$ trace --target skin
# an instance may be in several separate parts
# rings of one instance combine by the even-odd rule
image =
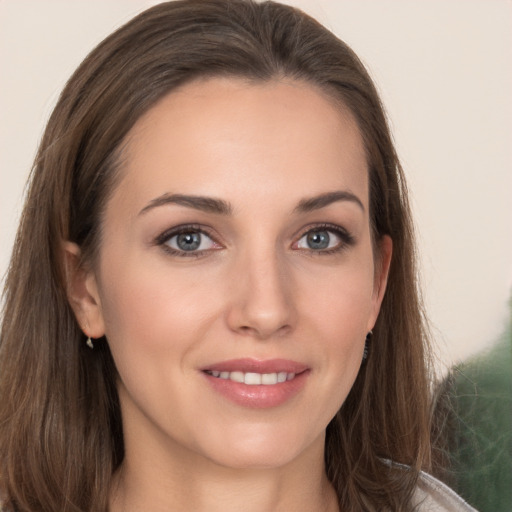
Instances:
[[[99,259],[92,268],[77,268],[80,249],[70,242],[65,245],[71,303],[86,334],[96,339],[106,334],[119,374],[119,389],[127,454],[112,491],[111,510],[280,511],[338,510],[323,465],[325,428],[345,399],[360,369],[365,336],[375,323],[383,297],[391,255],[391,240],[386,237],[372,245],[369,222],[367,165],[360,132],[351,114],[313,86],[291,80],[252,84],[237,78],[199,80],[169,94],[138,121],[128,136],[122,179],[106,206]],[[304,363],[310,369],[304,386],[294,397],[277,407],[253,408],[235,404],[211,388],[201,369],[215,362],[248,357],[259,360],[282,358]],[[178,248],[176,237],[162,242],[162,233],[182,224],[195,224],[208,233],[199,249],[180,256],[168,250]],[[189,205],[153,201],[167,194],[182,194],[221,199],[231,206],[230,214],[203,211]],[[301,201],[337,190],[353,195],[305,212],[296,210]],[[327,232],[329,249],[311,248],[305,233]],[[325,223],[343,229],[339,235]]]

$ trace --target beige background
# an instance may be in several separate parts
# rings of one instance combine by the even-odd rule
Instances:
[[[507,316],[506,306],[512,283],[512,83],[512,2],[507,0],[295,0],[287,2],[299,6],[316,17],[352,46],[368,67],[380,90],[389,115],[399,152],[408,176],[418,228],[425,298],[442,359],[447,364],[481,350],[495,340],[503,330]],[[158,2],[139,0],[0,0],[0,275],[5,273],[22,203],[23,189],[45,122],[67,78],[92,47],[115,28],[145,8]]]

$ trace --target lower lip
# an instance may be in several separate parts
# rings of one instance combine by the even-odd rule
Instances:
[[[268,408],[280,406],[290,400],[301,391],[305,384],[310,370],[306,370],[297,375],[291,380],[271,385],[248,385],[230,380],[214,377],[206,373],[203,373],[212,389],[222,395],[234,403],[245,407],[256,408]]]

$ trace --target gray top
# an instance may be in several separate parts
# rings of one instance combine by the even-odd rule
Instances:
[[[417,505],[417,512],[476,512],[476,510],[467,503],[450,488],[432,476],[425,473],[421,473],[417,488],[413,500],[414,505]]]

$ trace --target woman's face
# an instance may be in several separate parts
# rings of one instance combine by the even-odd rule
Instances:
[[[373,327],[384,291],[391,246],[387,238],[380,244],[381,264],[376,264],[370,235],[367,166],[361,137],[353,117],[314,87],[294,80],[252,84],[238,79],[210,79],[189,84],[167,96],[138,121],[130,133],[122,162],[122,179],[108,202],[104,217],[99,261],[84,283],[91,298],[87,322],[94,337],[106,334],[119,374],[119,389],[127,454],[143,446],[147,457],[170,453],[231,467],[276,467],[297,459],[314,449],[322,451],[325,428],[347,396],[360,367],[366,333]]]

